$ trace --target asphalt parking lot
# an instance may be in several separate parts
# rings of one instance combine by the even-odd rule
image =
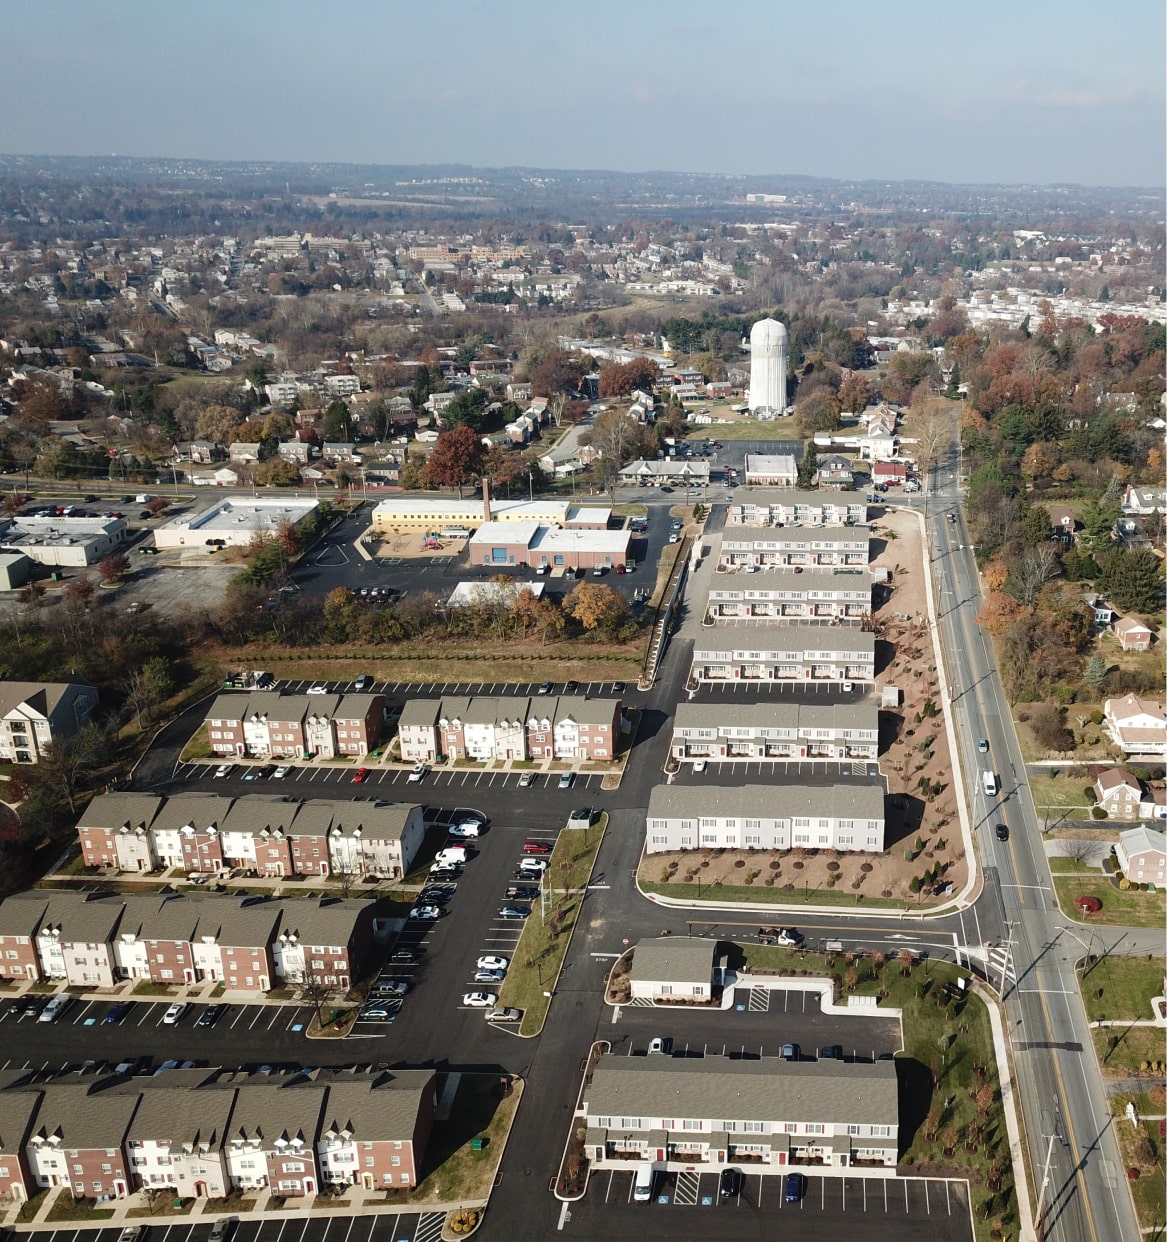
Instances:
[[[239,1220],[230,1236],[230,1242],[437,1242],[441,1237],[445,1212],[387,1213],[372,1216],[353,1217],[339,1213],[305,1219],[284,1215],[265,1220]],[[156,1220],[149,1223],[149,1242],[207,1242],[215,1217],[195,1223],[185,1220],[168,1223]],[[38,1242],[75,1242],[82,1235],[89,1242],[117,1242],[121,1229],[85,1230],[80,1236],[75,1227],[37,1231]]]
[[[813,1060],[822,1045],[842,1044],[845,1060],[867,1061],[894,1054],[903,1046],[899,1018],[860,1011],[838,1015],[822,1013],[819,994],[802,990],[735,987],[734,1008],[712,1011],[678,1007],[665,1009],[635,1005],[621,1006],[616,1021],[600,1021],[596,1037],[610,1041],[614,1055],[644,1055],[651,1039],[658,1036],[671,1038],[673,1056],[723,1055],[747,1059],[778,1056],[784,1042],[799,1043],[803,1060]]]
[[[711,1234],[728,1239],[790,1238],[812,1242],[834,1242],[841,1237],[860,1236],[868,1242],[968,1242],[972,1234],[966,1183],[958,1181],[887,1177],[863,1178],[808,1176],[802,1198],[794,1203],[785,1202],[783,1176],[746,1173],[740,1194],[719,1198],[717,1173],[694,1171],[658,1174],[651,1204],[632,1202],[632,1170],[602,1171],[592,1176],[585,1199],[570,1206],[571,1217],[562,1234],[640,1242],[646,1235],[704,1242]],[[704,1213],[717,1210],[715,1223]]]
[[[836,784],[845,782],[846,778],[878,775],[878,763],[859,760],[835,761],[782,760],[730,761],[708,760],[702,773],[694,772],[693,760],[683,760],[673,783],[682,784],[699,784],[738,783],[750,780],[772,780],[788,782]]]
[[[78,999],[51,1025],[55,1028],[104,1026],[108,1029],[155,1028],[172,1033],[184,1030],[197,1031],[201,1037],[211,1031],[281,1032],[300,1033],[306,1029],[313,1012],[311,1005],[230,1005],[222,1009],[220,1017],[211,1028],[199,1028],[196,1024],[209,1005],[199,1002],[191,1003],[178,1022],[168,1025],[162,1021],[174,998],[131,998],[129,1010],[116,1023],[104,1021],[117,1002],[113,1000],[93,1001]],[[14,1025],[44,1032],[48,1024],[39,1022],[33,1017],[20,1017],[27,998],[0,1003],[0,1040],[4,1039]]]

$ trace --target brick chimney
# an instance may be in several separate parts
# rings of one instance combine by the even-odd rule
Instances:
[[[483,509],[484,515],[484,521],[488,523],[492,521],[491,501],[491,485],[489,477],[484,476],[482,480]]]

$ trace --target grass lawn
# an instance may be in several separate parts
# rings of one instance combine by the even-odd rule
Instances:
[[[499,990],[499,1005],[519,1008],[525,1011],[519,1031],[524,1035],[538,1035],[545,1021],[551,998],[543,993],[553,991],[569,947],[584,895],[582,891],[591,876],[608,821],[607,813],[602,813],[598,821],[586,830],[564,829],[559,835],[547,869],[548,884],[554,893],[554,902],[544,919],[541,902],[530,902],[532,913],[526,921],[506,977]]]
[[[1103,1074],[1118,1077],[1124,1077],[1141,1073],[1157,1073],[1160,1077],[1164,1059],[1164,1035],[1161,1027],[1141,1026],[1092,1027],[1091,1034]],[[1147,1069],[1156,1065],[1161,1068],[1157,1071]]]
[[[1122,891],[1113,886],[1107,877],[1097,870],[1065,858],[1050,858],[1050,863],[1055,891],[1062,914],[1079,924],[1098,924],[1161,928],[1167,920],[1167,895],[1163,892],[1148,892]],[[1075,899],[1082,895],[1096,896],[1103,905],[1097,915],[1081,916],[1074,904]]]
[[[113,1215],[113,1208],[98,1208],[93,1205],[93,1201],[88,1199],[74,1200],[67,1190],[62,1190],[45,1218],[49,1221],[96,1221],[110,1219]]]
[[[1083,770],[1082,775],[1068,775],[1059,771],[1056,776],[1049,770],[1037,769],[1027,773],[1027,779],[1036,809],[1041,816],[1048,810],[1056,812],[1049,819],[1056,819],[1063,813],[1070,810],[1078,812],[1073,818],[1085,819],[1090,817],[1090,804],[1084,795],[1084,790],[1091,782]]]
[[[634,503],[625,503],[623,504],[617,504],[612,506],[612,515],[616,517],[646,517],[648,512],[646,504]]]
[[[205,724],[200,726],[181,751],[179,757],[182,762],[191,762],[201,759],[207,759],[218,758],[211,746],[207,727]]]
[[[776,946],[738,946],[752,969],[839,977],[845,988],[850,970],[855,970],[854,992],[881,995],[881,1006],[901,1008],[904,1049],[897,1057],[900,1086],[900,1139],[906,1146],[899,1165],[904,1173],[967,1176],[970,1182],[977,1242],[988,1242],[994,1224],[1002,1225],[1002,1238],[1016,1240],[1020,1230],[988,1012],[976,995],[956,1000],[948,998],[944,985],[968,974],[943,962],[915,964],[905,976],[898,959],[859,958],[850,963],[846,955],[805,953]]]
[[[42,1189],[33,1194],[19,1209],[16,1219],[17,1223],[30,1223],[43,1205],[46,1197],[49,1193],[48,1189]]]
[[[1158,1115],[1167,1112],[1167,1087],[1160,1083],[1142,1092],[1122,1092],[1110,1097],[1110,1109],[1113,1116],[1125,1115],[1125,1109],[1128,1102],[1134,1102],[1140,1115],[1154,1114]]]
[[[906,908],[902,902],[890,898],[872,897],[849,890],[818,888],[804,889],[801,885],[790,891],[778,885],[741,886],[674,883],[663,884],[642,879],[639,884],[643,891],[688,900],[714,900],[727,903],[743,902],[793,905],[797,903],[850,907],[901,909]]]
[[[795,431],[794,419],[781,419],[769,421],[743,419],[739,421],[725,423],[699,424],[685,434],[687,439],[731,441],[729,440],[756,440],[760,441],[802,439]]]
[[[496,1074],[464,1074],[460,1081],[449,1120],[435,1123],[426,1151],[425,1162],[426,1174],[413,1192],[402,1198],[412,1204],[457,1202],[487,1198],[493,1185],[504,1144],[522,1095],[522,1083],[514,1084],[509,1095],[500,1094],[500,1076]],[[472,1150],[471,1140],[484,1136],[487,1141],[481,1150]]]
[[[1151,1017],[1150,999],[1163,994],[1164,972],[1167,961],[1162,957],[1134,957],[1113,955],[1100,960],[1093,967],[1078,971],[1082,995],[1090,1021],[1146,1019]]]
[[[1137,1167],[1140,1176],[1133,1181],[1128,1179],[1140,1226],[1144,1229],[1159,1228],[1160,1232],[1148,1236],[1160,1239],[1167,1214],[1164,1171],[1164,1141],[1159,1135],[1159,1123],[1143,1121],[1135,1128],[1124,1118],[1116,1122],[1115,1129],[1119,1143],[1124,1171]]]

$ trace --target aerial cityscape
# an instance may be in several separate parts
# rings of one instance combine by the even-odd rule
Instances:
[[[108,11],[13,3],[0,135],[0,1236],[39,1242],[384,1242],[506,1238],[1089,1242],[1167,1238],[1167,396],[1164,11],[1132,0],[1122,47],[1092,43],[1086,6],[988,7],[974,30],[912,1],[862,25],[840,0],[802,15],[735,0],[717,14],[649,2],[582,13],[455,3],[432,15],[209,0],[198,17],[130,0]],[[302,55],[333,34],[326,74]]]

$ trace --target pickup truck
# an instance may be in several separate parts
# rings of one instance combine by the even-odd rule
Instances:
[[[505,899],[510,900],[536,900],[539,896],[540,889],[536,886],[522,885],[512,885],[507,886],[504,895]]]

